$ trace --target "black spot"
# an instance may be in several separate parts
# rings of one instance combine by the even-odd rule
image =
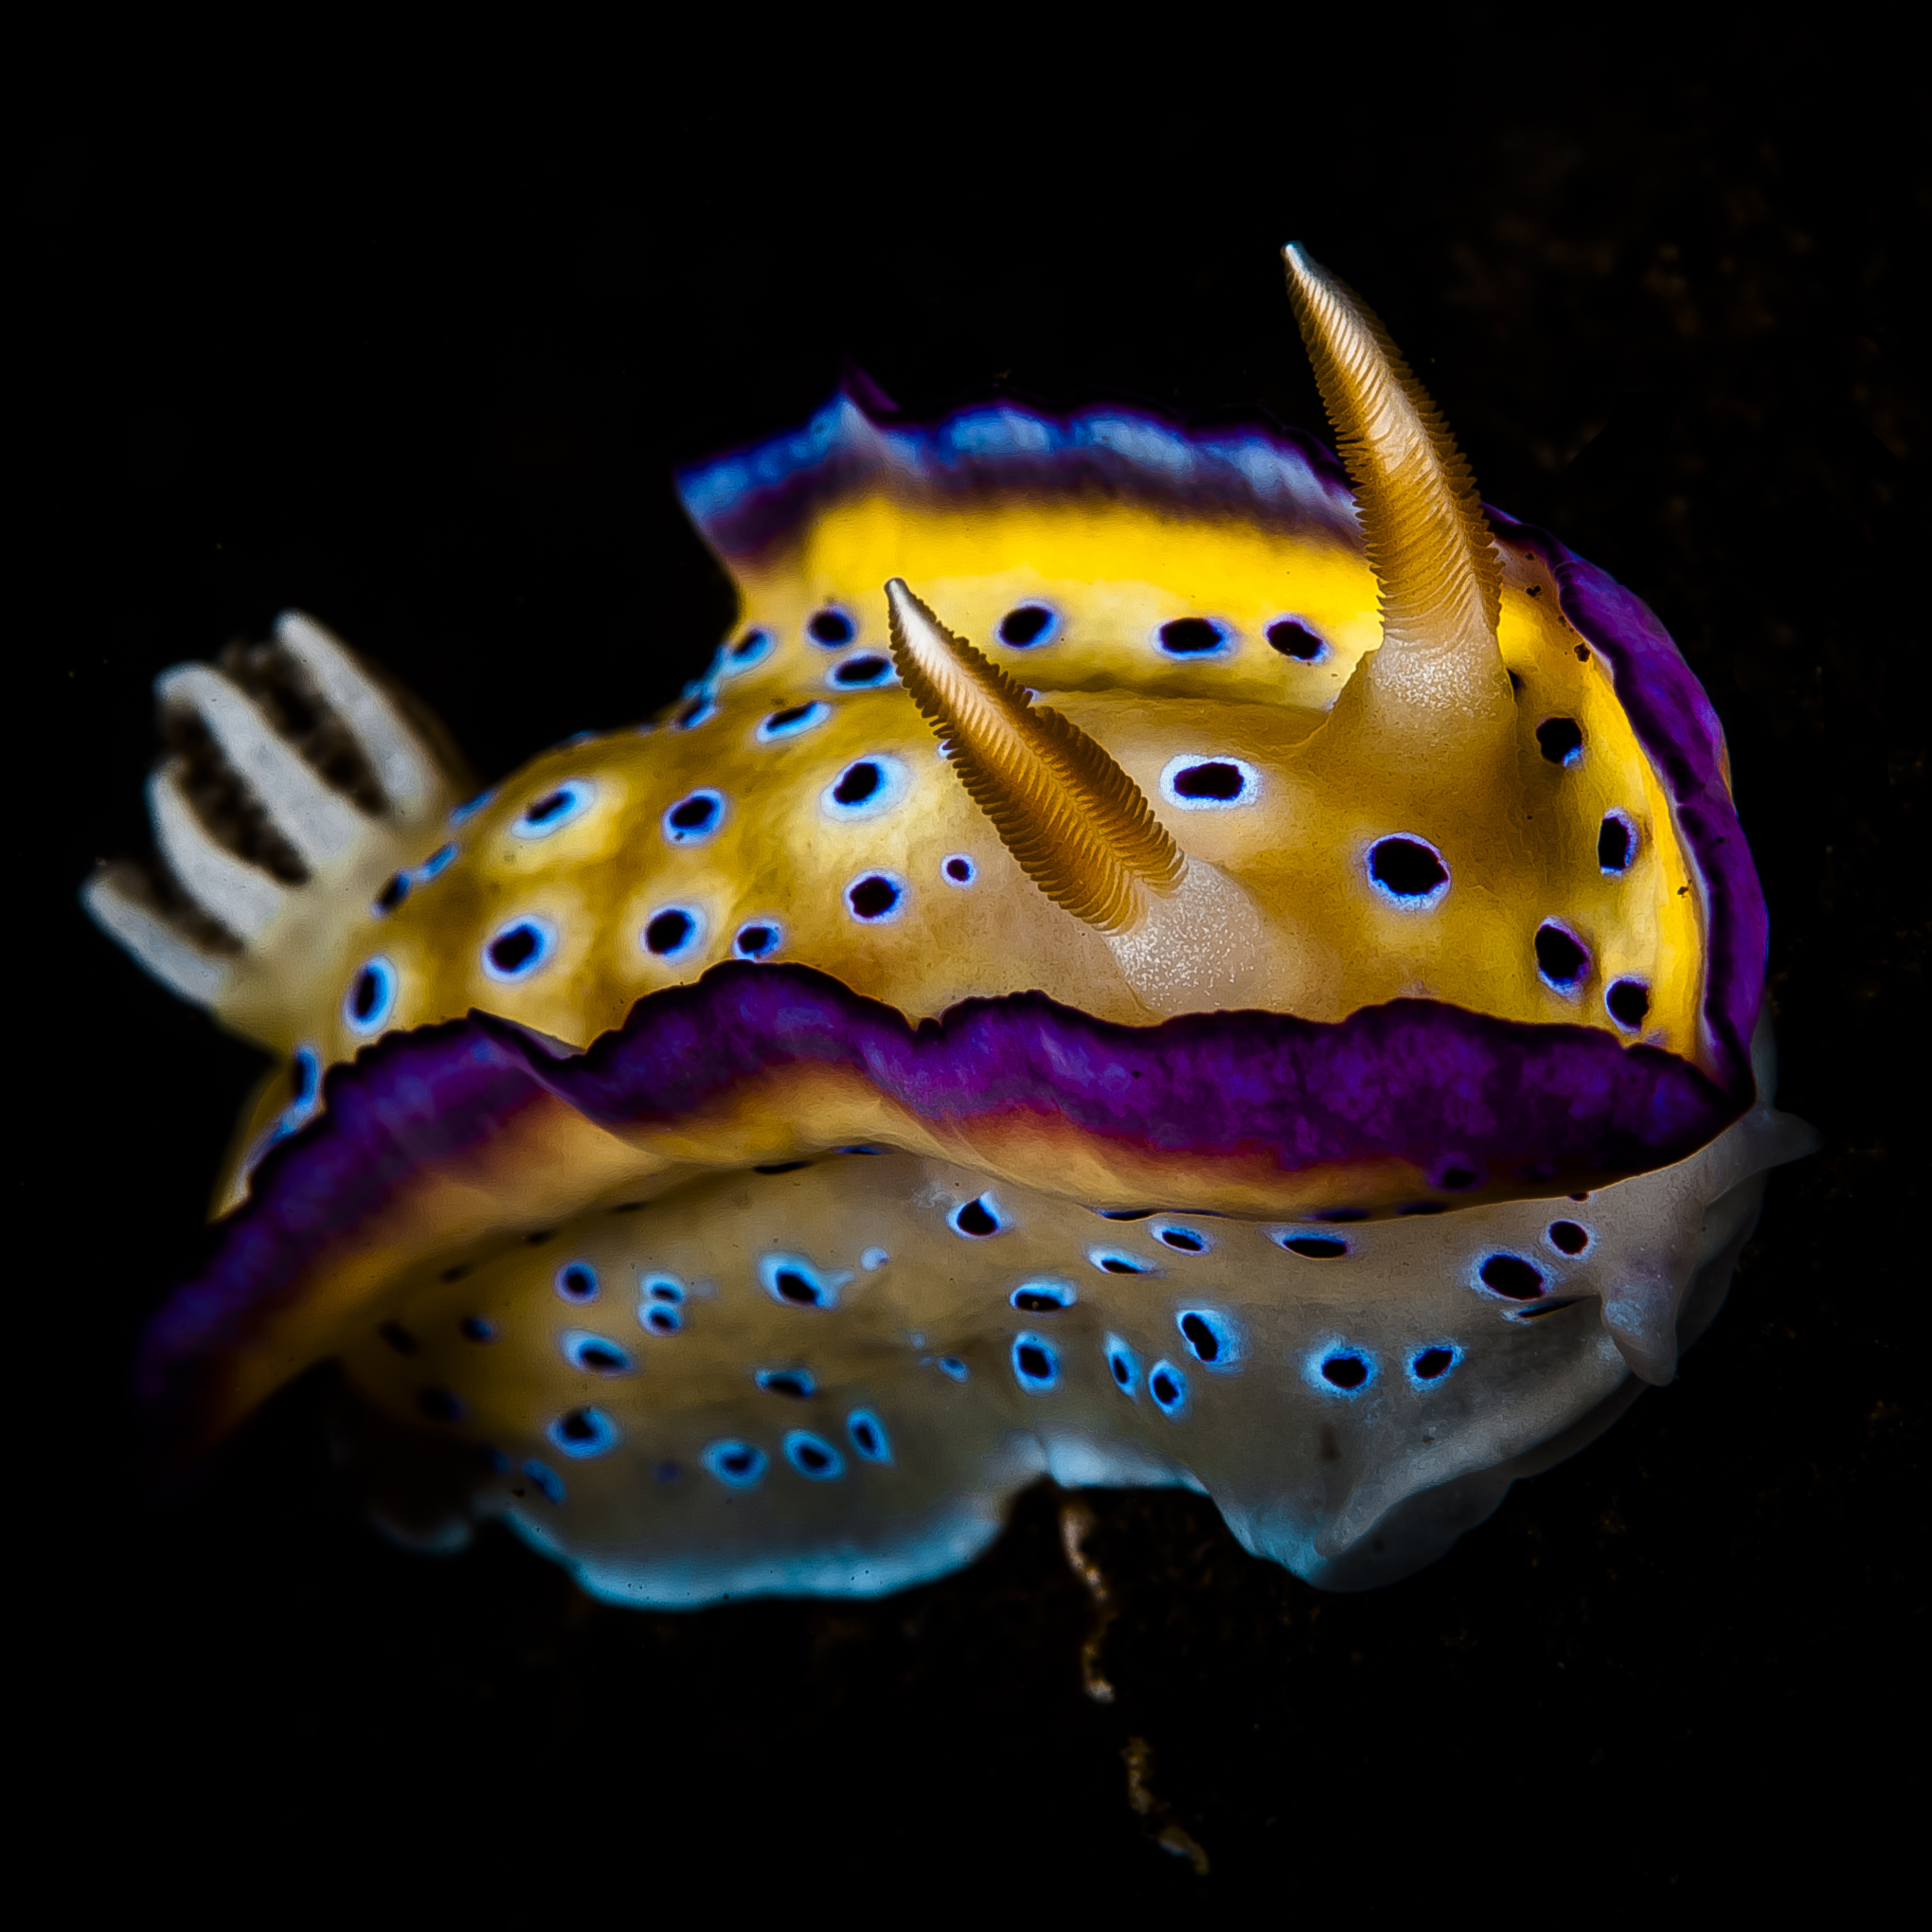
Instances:
[[[1606,872],[1620,872],[1628,868],[1633,854],[1634,838],[1629,824],[1615,814],[1608,814],[1604,818],[1600,829],[1598,854],[1600,868]]]
[[[541,936],[536,928],[528,924],[518,924],[490,942],[489,953],[491,961],[500,972],[510,973],[517,971],[534,957],[541,945]]]
[[[1320,657],[1325,648],[1324,640],[1307,626],[1295,620],[1283,619],[1271,625],[1266,632],[1267,641],[1277,652],[1304,663],[1313,663]]]
[[[1172,1248],[1190,1253],[1201,1253],[1208,1244],[1200,1235],[1185,1228],[1170,1227],[1158,1231],[1157,1238]]]
[[[1454,1352],[1447,1349],[1436,1347],[1422,1350],[1415,1357],[1412,1366],[1415,1376],[1420,1380],[1428,1381],[1438,1379],[1448,1371],[1454,1362]]]
[[[738,1447],[722,1454],[718,1458],[718,1465],[731,1476],[743,1476],[756,1466],[756,1452],[746,1447]]]
[[[1368,1218],[1366,1209],[1351,1207],[1338,1207],[1315,1211],[1310,1218],[1331,1224],[1351,1224],[1362,1222]]]
[[[410,886],[408,875],[398,871],[388,879],[375,898],[374,906],[379,913],[385,914],[392,912],[406,899]]]
[[[528,1231],[523,1238],[526,1244],[533,1246],[543,1244],[553,1239],[556,1230],[551,1229]]]
[[[1051,625],[1053,613],[1041,605],[1022,605],[1008,612],[1001,620],[997,632],[1000,641],[1014,648],[1026,648],[1035,643]]]
[[[707,829],[718,815],[719,802],[716,797],[701,794],[685,798],[673,806],[669,814],[669,822],[676,831],[693,832]]]
[[[581,1264],[573,1263],[563,1270],[558,1279],[559,1288],[567,1299],[586,1301],[595,1297],[597,1287],[595,1276],[590,1269]]]
[[[961,1234],[977,1237],[989,1236],[998,1232],[1001,1225],[998,1219],[987,1207],[982,1196],[964,1203],[957,1211],[953,1219],[953,1225]]]
[[[1063,1312],[1066,1304],[1063,1299],[1054,1295],[1035,1290],[1021,1289],[1014,1292],[1010,1298],[1011,1306],[1022,1313],[1051,1314]]]
[[[1184,1315],[1179,1325],[1182,1333],[1198,1358],[1206,1363],[1217,1359],[1220,1350],[1219,1339],[1205,1319],[1198,1315],[1190,1313]]]
[[[765,642],[765,634],[755,629],[737,641],[731,648],[730,653],[734,660],[741,661],[756,653]]]
[[[448,1390],[432,1386],[420,1390],[417,1397],[418,1411],[431,1422],[448,1423],[460,1420],[464,1412],[461,1403]]]
[[[1307,1258],[1315,1259],[1336,1258],[1348,1254],[1349,1243],[1340,1237],[1310,1235],[1298,1235],[1286,1238],[1280,1243],[1285,1249]]]
[[[1587,663],[1590,658],[1590,653],[1587,646],[1581,643],[1575,647],[1574,654],[1579,662]]]
[[[796,1465],[805,1473],[814,1474],[831,1466],[832,1458],[822,1447],[809,1440],[796,1442],[793,1452]]]
[[[1149,1209],[1101,1209],[1097,1211],[1104,1218],[1114,1221],[1125,1222],[1142,1220],[1150,1217],[1156,1210]]]
[[[1480,1178],[1479,1174],[1474,1170],[1458,1165],[1452,1165],[1442,1170],[1439,1178],[1439,1185],[1448,1190],[1467,1190],[1476,1186]]]
[[[351,1011],[357,1021],[367,1022],[381,1005],[383,982],[379,975],[369,968],[364,968],[357,975],[351,997]]]
[[[557,1426],[558,1434],[568,1441],[581,1443],[596,1440],[599,1433],[596,1423],[588,1413],[581,1409],[572,1409],[560,1418]]]
[[[862,760],[848,767],[837,781],[832,794],[834,800],[841,805],[856,806],[872,797],[884,785],[884,776],[879,766],[870,760]]]
[[[974,868],[971,860],[957,856],[947,860],[944,867],[945,876],[958,883],[969,883],[974,876]]]
[[[741,928],[735,939],[735,949],[742,957],[756,959],[772,950],[777,942],[778,935],[774,928],[766,924],[753,923]]]
[[[1159,627],[1161,648],[1172,655],[1190,655],[1214,651],[1223,642],[1223,635],[1219,627],[1206,618],[1190,617],[1172,620]]]
[[[1649,992],[1644,983],[1634,979],[1619,979],[1612,985],[1606,996],[1606,1005],[1613,1017],[1625,1028],[1634,1029],[1640,1025],[1648,1013],[1650,1003]]]
[[[829,608],[815,612],[807,623],[807,632],[815,643],[830,648],[848,644],[855,634],[853,623],[843,612]]]
[[[806,1160],[794,1161],[756,1165],[753,1171],[758,1173],[767,1175],[777,1175],[796,1172],[811,1166],[811,1162]]]
[[[850,1421],[850,1430],[854,1443],[862,1455],[871,1458],[878,1455],[880,1447],[880,1433],[869,1421],[862,1417]]]
[[[381,1338],[397,1352],[407,1355],[416,1353],[420,1347],[418,1338],[395,1320],[383,1322],[378,1331]]]
[[[529,805],[524,814],[525,821],[532,826],[539,826],[563,813],[571,802],[570,795],[563,790],[557,790],[544,796]]]
[[[1110,1368],[1117,1384],[1123,1387],[1127,1386],[1131,1379],[1132,1370],[1129,1363],[1125,1356],[1117,1351],[1109,1356]]]
[[[638,1211],[651,1204],[647,1201],[635,1201],[627,1203],[617,1204],[608,1210],[613,1213],[630,1213]]]
[[[654,955],[665,955],[675,951],[686,943],[693,929],[693,921],[688,913],[677,909],[671,909],[655,915],[646,927],[645,938],[647,948]]]
[[[1361,1356],[1351,1353],[1338,1353],[1329,1357],[1322,1363],[1321,1371],[1324,1378],[1333,1386],[1344,1390],[1351,1390],[1361,1387],[1368,1378],[1368,1367]]]
[[[1368,868],[1371,878],[1397,897],[1411,898],[1427,896],[1446,882],[1448,875],[1439,856],[1427,846],[1416,840],[1400,836],[1381,838],[1371,849]]]
[[[1551,1224],[1547,1231],[1548,1240],[1564,1254],[1573,1256],[1582,1252],[1589,1243],[1589,1232],[1575,1222],[1560,1221]]]
[[[1116,1275],[1137,1275],[1149,1272],[1144,1265],[1129,1258],[1110,1255],[1101,1258],[1098,1263],[1103,1271]]]
[[[1543,757],[1548,761],[1561,765],[1569,763],[1580,752],[1583,744],[1583,732],[1574,720],[1566,717],[1555,717],[1543,721],[1536,728],[1536,736]]]
[[[813,1385],[810,1377],[792,1371],[766,1371],[759,1376],[759,1386],[767,1392],[775,1393],[796,1400],[807,1400],[813,1392]]]
[[[1552,922],[1546,922],[1535,932],[1534,948],[1539,970],[1550,981],[1560,987],[1572,986],[1583,975],[1588,964],[1588,955],[1572,936]]]
[[[767,732],[778,731],[797,723],[809,715],[813,708],[811,702],[782,708],[769,715],[763,722]]]
[[[778,1270],[773,1279],[778,1294],[784,1299],[798,1305],[816,1306],[819,1298],[818,1291],[809,1279],[793,1269]]]
[[[1485,1260],[1479,1271],[1480,1279],[1491,1290],[1509,1298],[1519,1300],[1530,1300],[1542,1296],[1544,1279],[1541,1271],[1526,1260],[1511,1254],[1495,1254]]]
[[[579,1367],[599,1373],[617,1373],[628,1367],[628,1359],[622,1352],[608,1344],[593,1340],[582,1343],[577,1351],[577,1359]]]
[[[439,1279],[446,1283],[453,1283],[466,1278],[474,1269],[474,1263],[463,1262],[453,1265],[441,1271]]]
[[[654,1333],[661,1334],[676,1333],[681,1325],[681,1317],[672,1307],[653,1307],[645,1316],[646,1325]]]
[[[478,1343],[486,1343],[496,1339],[496,1330],[486,1318],[472,1315],[462,1317],[459,1323],[459,1331],[466,1339]]]
[[[849,659],[839,665],[832,674],[835,684],[848,687],[863,687],[882,682],[890,671],[890,662],[883,656],[868,653]]]
[[[1053,1379],[1054,1366],[1046,1351],[1036,1344],[1023,1343],[1015,1351],[1015,1361],[1023,1375],[1029,1379],[1036,1381],[1046,1381]]]
[[[1165,1405],[1172,1405],[1178,1398],[1179,1392],[1174,1381],[1164,1371],[1156,1371],[1150,1381],[1150,1389],[1157,1402]]]
[[[894,883],[881,875],[873,874],[859,880],[847,891],[848,902],[854,915],[862,920],[875,921],[889,913],[899,901],[900,889]]]
[[[1229,800],[1240,796],[1246,782],[1239,767],[1226,761],[1216,760],[1186,767],[1174,775],[1172,785],[1176,795],[1184,798]]]

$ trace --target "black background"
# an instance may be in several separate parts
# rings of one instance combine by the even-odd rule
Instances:
[[[1186,72],[1156,45],[1037,68],[1004,41],[891,68],[824,46],[745,91],[729,48],[548,49],[541,79],[508,46],[487,85],[438,65],[261,63],[246,84],[146,89],[138,64],[39,126],[13,231],[33,346],[14,369],[26,413],[15,736],[48,762],[13,825],[37,868],[16,1063],[35,1144],[15,1172],[25,1298],[48,1321],[17,1440],[24,1525],[15,1587],[46,1614],[19,1668],[55,1717],[37,1788],[95,1849],[72,1882],[285,1917],[480,1889],[485,1923],[541,1923],[605,1897],[736,1911],[928,1912],[981,1887],[1010,1903],[1264,1901],[1269,1911],[1627,1904],[1873,1888],[1896,1852],[1918,1753],[1916,1416],[1923,1140],[1924,418],[1909,331],[1927,237],[1923,102],[1798,44],[1619,51],[1478,20],[1391,81],[1363,47],[1310,51],[1287,24]],[[397,1554],[360,1528],[331,1485],[311,1388],[278,1402],[187,1503],[145,1502],[121,1376],[136,1326],[195,1254],[206,1187],[258,1059],[147,981],[83,921],[72,895],[97,859],[147,849],[138,783],[155,750],[149,681],[297,605],[319,615],[433,705],[487,780],[564,734],[628,722],[674,696],[732,619],[731,593],[675,508],[670,466],[802,421],[851,357],[914,413],[1004,390],[1057,407],[1107,397],[1321,427],[1276,259],[1293,237],[1372,300],[1449,416],[1491,500],[1556,532],[1657,608],[1723,715],[1769,904],[1785,1104],[1823,1129],[1825,1152],[1779,1176],[1726,1313],[1678,1378],[1416,1580],[1366,1598],[1326,1598],[1240,1551],[1203,1498],[1097,1494],[1091,1547],[1114,1595],[1103,1706],[1080,1690],[1090,1600],[1061,1555],[1055,1494],[1029,1494],[1006,1538],[970,1572],[879,1603],[754,1604],[671,1618],[597,1607],[503,1533],[441,1562]],[[1131,1807],[1123,1750],[1149,1748],[1151,1809]],[[1172,1826],[1205,1849],[1207,1876],[1154,1842]]]

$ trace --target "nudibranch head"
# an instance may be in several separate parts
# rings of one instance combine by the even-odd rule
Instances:
[[[89,888],[96,915],[164,978],[284,1058],[237,1141],[216,1259],[156,1319],[142,1364],[146,1396],[187,1440],[209,1440],[308,1363],[337,1358],[377,1428],[379,1512],[433,1540],[496,1511],[619,1601],[890,1588],[966,1561],[1028,1478],[1206,1486],[1248,1546],[1337,1586],[1375,1582],[1430,1559],[1525,1472],[1599,1428],[1714,1312],[1772,1163],[1802,1149],[1802,1132],[1771,1111],[1762,1003],[1765,919],[1709,704],[1645,606],[1547,535],[1486,509],[1436,411],[1361,301],[1291,248],[1288,282],[1343,455],[1276,430],[1191,431],[1126,408],[1052,418],[1002,402],[921,427],[844,393],[802,431],[684,474],[685,505],[739,585],[743,616],[702,681],[645,729],[570,742],[469,805],[428,738],[318,625],[291,617],[253,676],[186,666],[162,683],[276,831],[282,868],[208,820],[177,760],[151,793],[161,855],[205,919],[197,940],[119,871]],[[274,726],[261,686],[278,675],[343,727],[367,782],[349,797]]]

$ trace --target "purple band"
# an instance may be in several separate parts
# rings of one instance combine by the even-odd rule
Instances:
[[[1126,1151],[1181,1161],[1267,1160],[1285,1177],[1328,1166],[1402,1158],[1452,1192],[1529,1184],[1540,1190],[1653,1168],[1686,1156],[1740,1111],[1693,1066],[1654,1047],[1625,1047],[1600,1029],[1508,1022],[1432,1001],[1397,1000],[1329,1025],[1257,1011],[1186,1015],[1142,1029],[1094,1019],[1035,993],[972,1001],[913,1028],[900,1012],[811,969],[728,963],[638,1002],[624,1026],[575,1059],[557,1061],[510,1023],[483,1014],[385,1039],[329,1075],[322,1116],[263,1160],[248,1201],[226,1224],[207,1272],[176,1293],[149,1329],[138,1374],[145,1400],[169,1408],[187,1397],[197,1365],[243,1339],[255,1316],[291,1291],[326,1239],[350,1234],[409,1186],[423,1166],[484,1144],[524,1106],[547,1093],[600,1125],[621,1130],[677,1120],[761,1075],[806,1064],[852,1070],[914,1115],[940,1126],[1049,1114]]]
[[[706,540],[727,564],[749,563],[808,526],[827,504],[874,486],[939,499],[1100,498],[1143,502],[1190,519],[1220,511],[1282,534],[1321,534],[1359,551],[1361,539],[1351,486],[1338,461],[1318,442],[1295,431],[1251,427],[1188,430],[1144,408],[1109,406],[1051,418],[1006,402],[967,409],[931,425],[901,422],[879,411],[876,387],[850,383],[803,429],[677,473],[677,486],[686,510]]]

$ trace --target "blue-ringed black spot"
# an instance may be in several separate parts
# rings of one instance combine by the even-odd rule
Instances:
[[[814,1391],[814,1381],[810,1372],[802,1369],[764,1369],[756,1372],[755,1380],[760,1390],[796,1400],[808,1400]]]
[[[1601,870],[1607,874],[1619,874],[1628,868],[1634,856],[1637,844],[1637,834],[1634,823],[1620,813],[1613,811],[1605,814],[1601,825],[1598,843],[1598,858]]]
[[[889,659],[875,653],[863,653],[842,661],[832,671],[832,682],[843,688],[868,688],[887,682],[893,672]]]
[[[814,643],[830,649],[850,643],[856,632],[853,622],[844,612],[829,607],[815,612],[807,622],[807,632]]]
[[[862,877],[847,888],[847,902],[854,917],[866,922],[876,922],[889,917],[899,905],[902,898],[902,887],[885,874],[873,873]]]
[[[1582,729],[1575,720],[1567,717],[1553,717],[1539,723],[1535,733],[1542,756],[1548,761],[1560,765],[1566,765],[1574,762],[1580,755],[1583,741]]]
[[[1533,941],[1539,975],[1555,989],[1567,990],[1575,986],[1585,975],[1589,962],[1588,953],[1570,933],[1553,921],[1545,921],[1537,930]]]
[[[1053,624],[1053,613],[1046,607],[1036,604],[1025,604],[1010,610],[1001,618],[997,632],[1000,641],[1010,647],[1024,649],[1038,643]]]
[[[1544,1293],[1544,1275],[1533,1263],[1514,1254],[1499,1253],[1488,1256],[1479,1266],[1478,1277],[1484,1286],[1494,1293],[1513,1300],[1531,1300]]]
[[[1374,842],[1368,853],[1368,877],[1386,894],[1399,902],[1421,903],[1432,900],[1447,886],[1449,874],[1440,854],[1425,841],[1407,835],[1390,835]]]
[[[671,908],[656,914],[645,927],[645,945],[650,952],[660,957],[677,953],[688,944],[692,935],[695,923],[689,913],[680,908]]]
[[[1605,1005],[1613,1019],[1625,1029],[1634,1029],[1640,1026],[1649,1011],[1650,1002],[1649,990],[1643,982],[1633,978],[1621,978],[1613,983],[1605,996]]]
[[[871,760],[860,760],[847,767],[833,787],[832,796],[840,805],[852,806],[860,804],[872,797],[881,788],[884,778],[880,766]]]
[[[952,1226],[960,1234],[975,1237],[986,1237],[998,1233],[1003,1225],[985,1195],[970,1200],[957,1208],[949,1218]]]
[[[1179,656],[1195,655],[1212,652],[1220,648],[1225,635],[1221,627],[1209,620],[1198,617],[1186,617],[1168,621],[1159,628],[1160,648],[1170,654]]]
[[[1280,1245],[1289,1251],[1309,1259],[1333,1259],[1349,1253],[1349,1243],[1345,1239],[1333,1236],[1299,1234],[1277,1237]]]
[[[1269,626],[1266,635],[1269,643],[1273,649],[1284,655],[1304,663],[1314,663],[1321,657],[1326,648],[1324,640],[1307,625],[1295,619],[1280,619]]]

